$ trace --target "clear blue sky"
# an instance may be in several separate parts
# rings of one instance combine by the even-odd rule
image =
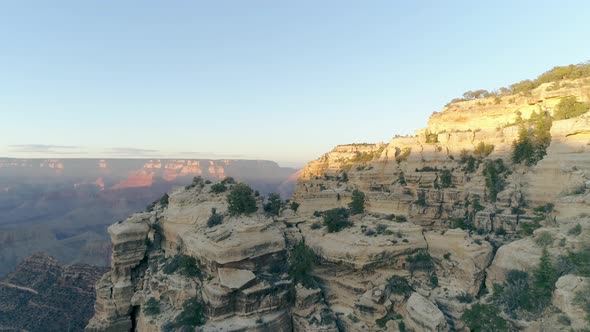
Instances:
[[[284,164],[302,164],[343,143],[388,141],[396,134],[406,134],[425,126],[428,116],[467,90],[481,88],[492,89],[540,74],[554,66],[590,60],[589,27],[590,1],[317,1],[236,1],[1,1],[0,7],[0,156],[23,157],[127,157],[160,156],[258,158],[276,160]]]

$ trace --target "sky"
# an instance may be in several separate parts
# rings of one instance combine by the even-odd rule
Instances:
[[[286,166],[299,166],[322,155],[340,143],[387,142],[396,134],[414,134],[414,130],[425,127],[428,116],[468,90],[496,88],[536,76],[554,66],[590,61],[589,1],[370,1],[323,0],[213,1],[104,1],[33,1],[0,1],[0,156],[23,158],[75,157],[100,158],[211,158],[270,159]]]

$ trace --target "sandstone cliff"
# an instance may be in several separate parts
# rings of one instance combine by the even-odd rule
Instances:
[[[512,163],[511,154],[522,130],[539,114],[553,115],[560,99],[572,95],[583,101],[590,100],[590,80],[583,79],[555,88],[543,83],[526,95],[513,95],[451,103],[441,112],[432,115],[426,128],[409,137],[396,137],[388,143],[341,145],[303,168],[291,204],[284,204],[278,216],[262,212],[264,200],[257,196],[258,212],[241,216],[229,215],[226,193],[212,193],[212,185],[196,180],[196,185],[170,193],[169,203],[149,213],[138,214],[108,228],[114,245],[111,269],[97,285],[96,313],[86,331],[165,331],[190,326],[193,331],[436,331],[467,330],[465,313],[487,306],[493,311],[481,313],[506,330],[555,331],[581,328],[587,324],[583,305],[576,298],[587,282],[583,251],[590,240],[590,193],[590,115],[586,113],[566,120],[554,120],[544,133],[550,136],[545,155],[531,165]],[[543,275],[536,270],[549,254],[550,265],[561,259],[573,266],[562,266],[549,276],[549,304],[536,311],[514,311],[502,302],[501,291],[517,278],[539,281]],[[313,254],[315,263],[310,281],[298,283],[292,268],[295,246],[302,241]],[[365,211],[349,216],[347,210],[354,197],[363,197]],[[209,221],[217,213],[225,216],[220,224]],[[328,219],[339,224],[333,228]]]

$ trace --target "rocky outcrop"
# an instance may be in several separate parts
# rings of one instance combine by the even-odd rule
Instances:
[[[571,321],[571,327],[575,329],[581,329],[588,326],[588,321],[586,320],[587,314],[581,306],[575,300],[578,293],[585,287],[590,287],[590,278],[581,277],[573,275],[565,275],[558,279],[552,300],[553,305],[561,310]]]
[[[227,192],[212,193],[212,185],[202,182],[171,192],[167,207],[157,206],[154,213],[137,215],[110,229],[114,245],[112,269],[99,284],[96,314],[87,329],[94,332],[124,327],[144,331],[166,330],[185,323],[187,306],[200,315],[190,323],[204,331],[405,331],[467,331],[462,315],[476,304],[491,304],[494,285],[504,283],[511,270],[532,272],[538,265],[545,246],[554,259],[580,249],[588,241],[587,192],[589,168],[585,136],[588,115],[554,122],[551,144],[544,159],[534,167],[511,163],[512,142],[518,138],[520,125],[539,110],[552,114],[559,99],[570,93],[588,101],[587,89],[562,88],[550,92],[542,85],[529,96],[509,96],[453,103],[431,117],[428,127],[409,137],[396,137],[387,143],[341,145],[306,166],[301,172],[292,202],[283,206],[278,217],[263,213],[263,197],[256,197],[257,212],[246,215],[229,214]],[[559,281],[553,300],[573,322],[583,316],[572,306],[573,292],[566,284],[573,277]],[[292,248],[302,241],[308,250],[298,259],[314,261],[305,284],[294,284],[303,272],[294,268]],[[557,314],[547,313],[550,325],[534,317],[501,317],[522,328],[560,327]],[[364,197],[364,210],[349,214],[353,196]],[[209,222],[213,214],[222,214],[223,223]],[[571,168],[557,161],[561,158],[571,161]]]
[[[406,307],[409,326],[419,331],[440,332],[449,331],[448,325],[442,312],[438,308],[438,307],[418,293],[413,293],[408,300],[406,304]]]

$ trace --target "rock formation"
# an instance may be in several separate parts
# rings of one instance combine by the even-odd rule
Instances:
[[[554,120],[544,133],[550,136],[545,156],[529,164],[512,162],[513,142],[521,140],[522,127],[531,126],[536,117],[553,115],[561,98],[572,95],[583,101],[590,101],[590,79],[581,79],[555,89],[544,83],[527,94],[500,96],[451,103],[441,112],[432,115],[426,128],[409,137],[396,137],[388,143],[341,145],[303,168],[291,201],[284,204],[277,216],[263,210],[264,198],[256,196],[257,212],[238,215],[229,212],[227,192],[216,193],[212,184],[197,181],[195,185],[171,193],[167,206],[158,205],[152,212],[135,215],[109,229],[114,246],[111,269],[97,285],[96,313],[86,331],[166,331],[188,326],[198,331],[468,331],[468,314],[477,309],[492,317],[486,323],[522,330],[563,330],[582,327],[587,321],[585,309],[575,300],[587,281],[583,250],[590,241],[590,194],[590,115],[586,113],[567,120]],[[542,307],[514,309],[501,301],[501,291],[517,279],[524,291],[550,279],[549,302]],[[302,279],[293,262],[294,253],[301,240],[314,255],[314,266],[307,279]],[[535,269],[545,263],[558,265],[547,278]],[[355,211],[360,199],[364,211]],[[236,185],[227,182],[228,191]]]

